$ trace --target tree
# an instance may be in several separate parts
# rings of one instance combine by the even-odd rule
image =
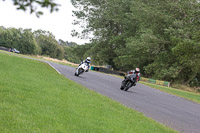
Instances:
[[[10,28],[6,29],[0,30],[0,41],[4,43],[3,46],[7,47],[8,48],[15,48],[19,50],[22,54],[39,54],[40,50],[40,49],[31,30],[32,29],[21,29]]]
[[[58,44],[59,44],[63,46],[75,46],[78,45],[74,42],[62,41],[64,40],[60,39],[58,40]]]
[[[96,63],[105,64],[111,64],[115,69],[124,71],[140,67],[144,76],[165,80],[187,84],[199,73],[200,59],[199,53],[200,47],[200,28],[200,3],[196,0],[186,0],[178,1],[162,0],[164,1],[154,0],[149,1],[143,0],[111,0],[107,1],[103,0],[98,1],[94,0],[71,0],[73,5],[78,9],[73,12],[77,19],[74,24],[81,24],[81,26],[85,28],[80,34],[76,33],[73,35],[81,35],[85,36],[91,32],[95,35],[94,36],[91,49],[87,53],[91,53]]]
[[[56,41],[55,36],[51,33],[47,31],[37,30],[38,31],[34,31],[34,33],[33,33],[39,46],[41,47],[41,55],[47,55],[53,58],[57,58],[58,57],[60,59],[62,59],[64,55],[64,51],[63,47],[59,46],[58,42]]]
[[[37,43],[33,33],[32,34],[32,30],[30,29],[19,29],[19,30],[21,34],[18,44],[19,50],[21,49],[21,53],[26,54],[39,54],[41,51],[40,47],[38,45],[38,43]]]
[[[47,8],[50,9],[50,12],[57,11],[58,11],[58,6],[60,5],[56,3],[51,0],[12,0],[14,5],[15,6],[16,6],[18,10],[24,10],[22,11],[30,10],[30,13],[35,13],[37,17],[38,17],[43,14],[43,12],[39,10],[38,9],[37,7],[39,6],[43,8]],[[2,0],[4,1],[6,0]]]
[[[91,55],[86,54],[89,49],[90,49],[91,45],[89,44],[84,44],[86,45],[81,45],[69,46],[71,47],[67,46],[64,47],[65,51],[65,59],[72,62],[77,63],[79,63],[87,57]]]

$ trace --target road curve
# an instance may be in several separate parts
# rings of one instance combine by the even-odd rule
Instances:
[[[191,101],[157,90],[141,84],[137,84],[137,86],[130,88],[127,92],[119,89],[121,84],[122,79],[116,77],[101,73],[90,71],[78,77],[74,76],[75,68],[67,66],[54,63],[49,63],[57,70],[66,77],[88,88],[119,102],[127,106],[128,107],[138,111],[149,117],[180,132],[189,133],[200,133],[200,104],[195,103]]]
[[[127,106],[128,107],[143,113],[145,115],[161,123],[178,131],[182,133],[200,133],[200,104],[195,103],[191,101],[157,90],[141,84],[137,84],[137,86],[130,88],[127,92],[119,89],[121,84],[122,79],[116,77],[101,73],[91,71],[82,75],[78,77],[74,76],[75,68],[64,65],[54,63],[40,59],[37,59],[29,57],[22,57],[26,58],[40,61],[48,63],[52,67],[59,73],[63,74],[67,78],[72,80],[88,88],[119,102]],[[15,56],[20,56],[16,54]],[[9,54],[11,53],[6,53]]]

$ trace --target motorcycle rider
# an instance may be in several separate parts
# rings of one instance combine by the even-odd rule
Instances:
[[[128,74],[124,77],[125,79],[124,80],[126,83],[129,79],[130,80],[131,75],[136,74],[136,81],[135,79],[136,82],[135,81],[133,85],[134,86],[136,86],[136,83],[137,82],[140,80],[140,69],[138,68],[134,69],[136,70],[131,70],[126,73]]]
[[[91,59],[92,58],[88,57],[80,63],[79,66],[84,63],[86,63],[88,67],[89,68],[85,71],[88,72],[90,67]]]

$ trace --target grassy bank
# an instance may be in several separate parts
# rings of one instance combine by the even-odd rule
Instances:
[[[140,113],[126,107],[108,98],[94,92],[74,82],[67,79],[63,76],[59,74],[47,64],[36,61],[13,56],[2,53],[0,53],[0,131],[4,133],[8,132],[11,133],[24,133],[39,132],[43,133],[50,132],[54,133],[57,132],[65,132],[69,133],[74,132],[78,132],[82,133],[87,132],[93,132],[97,133],[108,132],[146,132],[152,133],[169,132],[174,132],[174,131],[144,116]]]
[[[200,95],[199,93],[195,93],[182,90],[169,87],[166,87],[158,85],[145,82],[140,81],[140,83],[141,83],[150,87],[155,88],[168,93],[181,97],[182,97],[189,100],[199,103],[200,103]]]

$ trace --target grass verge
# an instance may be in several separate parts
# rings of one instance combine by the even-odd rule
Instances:
[[[182,87],[181,88],[180,85],[175,88],[171,88],[170,86],[170,88],[158,85],[145,82],[141,81],[139,82],[150,87],[161,90],[174,95],[185,98],[186,99],[199,103],[200,103],[200,93],[194,93],[189,91],[191,90],[182,90],[186,88]],[[45,60],[60,64],[69,66],[74,67],[75,67],[78,65],[76,64],[65,61],[63,61],[47,57],[41,56],[25,55],[17,54],[5,51],[3,51],[1,50],[0,52],[6,53],[7,54],[16,55],[20,57],[30,57],[32,58]],[[116,75],[111,74],[107,74],[109,75],[121,78],[123,79],[125,77]],[[97,72],[99,71],[94,71]],[[180,89],[178,88],[180,87]]]
[[[60,64],[69,66],[74,67],[76,67],[80,64],[76,64],[68,61],[64,59],[62,60],[57,59],[46,56],[34,55],[28,55],[18,54],[6,51],[0,50],[1,53],[3,53],[11,55],[20,56],[18,57],[32,58],[37,59],[44,60]]]
[[[91,132],[99,133],[106,132],[123,132],[158,133],[163,132],[161,133],[176,132],[171,129],[160,124],[151,119],[144,116],[140,113],[126,107],[106,97],[96,93],[70,80],[59,74],[47,64],[36,61],[13,56],[8,54],[0,53],[0,131],[4,133],[8,132],[17,133],[24,133],[39,132],[43,133],[50,132],[65,132],[70,133],[74,132],[78,133]]]
[[[139,82],[150,87],[161,90],[162,91],[175,95],[181,97],[195,102],[200,103],[200,95],[199,93],[195,93],[182,90],[169,87],[166,87],[158,85],[145,82],[141,81]]]

